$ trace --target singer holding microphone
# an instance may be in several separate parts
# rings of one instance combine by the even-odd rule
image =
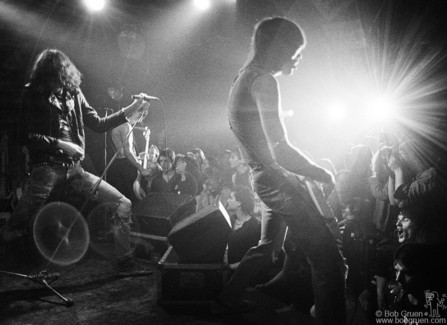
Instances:
[[[28,183],[18,205],[4,227],[0,229],[0,242],[13,242],[20,237],[32,236],[32,225],[37,214],[44,205],[54,187],[77,175],[93,187],[99,181],[98,177],[85,171],[81,166],[85,151],[85,136],[84,125],[96,132],[103,133],[123,123],[127,123],[127,119],[140,109],[146,110],[150,103],[142,97],[146,94],[142,94],[128,106],[104,118],[99,117],[95,109],[89,105],[80,89],[82,74],[65,54],[55,49],[47,49],[38,55],[30,74],[29,81],[23,92],[20,129],[20,139],[29,151],[32,169]],[[101,181],[99,185],[95,198],[102,203],[114,202],[116,207],[111,216],[113,223],[116,271],[120,276],[129,276],[150,274],[151,272],[136,264],[133,258],[133,252],[130,247],[131,201],[107,182]]]

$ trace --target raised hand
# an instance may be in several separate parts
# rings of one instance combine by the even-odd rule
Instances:
[[[125,116],[128,117],[138,110],[144,106],[142,105],[146,105],[145,109],[147,109],[149,107],[150,103],[142,98],[147,94],[141,93],[140,93],[138,98],[134,99],[134,101],[128,106],[124,108],[123,109]]]

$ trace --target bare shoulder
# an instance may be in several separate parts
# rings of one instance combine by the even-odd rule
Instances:
[[[252,85],[252,92],[261,91],[263,92],[267,90],[276,90],[278,85],[276,78],[274,77],[270,74],[261,74],[254,79]]]
[[[273,113],[278,112],[279,98],[278,82],[277,82],[276,78],[269,74],[262,74],[255,78],[252,84],[251,89],[251,94],[252,98],[257,105],[259,110],[265,112]]]
[[[256,77],[253,81],[251,87],[251,94],[253,99],[257,102],[261,102],[267,104],[271,109],[275,109],[276,104],[274,102],[277,100],[279,92],[278,87],[278,83],[275,77],[270,74],[263,74]],[[265,106],[264,104],[260,106]]]

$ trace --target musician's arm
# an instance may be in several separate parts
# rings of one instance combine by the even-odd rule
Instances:
[[[287,137],[287,133],[282,120],[279,114],[280,109],[279,90],[276,79],[270,75],[261,75],[252,82],[251,91],[252,97],[256,103],[260,114],[262,127],[269,143],[271,151],[277,163],[289,171],[307,177],[309,177],[316,181],[330,184],[334,184],[334,180],[332,174],[328,171],[316,165],[299,150],[290,143]]]

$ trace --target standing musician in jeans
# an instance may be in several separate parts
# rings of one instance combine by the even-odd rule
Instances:
[[[135,204],[139,199],[134,190],[134,183],[137,178],[138,172],[141,174],[140,182],[142,182],[142,177],[151,176],[152,169],[145,169],[140,161],[134,145],[134,134],[131,130],[133,125],[144,118],[144,115],[141,115],[138,111],[129,116],[128,121],[111,130],[110,134],[113,146],[115,151],[119,151],[109,170],[107,181],[115,187]],[[129,136],[127,135],[131,132]]]
[[[107,117],[101,119],[87,102],[80,88],[82,75],[66,55],[57,49],[46,49],[38,56],[31,71],[29,83],[26,85],[23,97],[21,136],[29,151],[32,170],[26,189],[17,207],[3,229],[0,229],[0,242],[11,242],[18,238],[30,233],[35,217],[45,203],[54,187],[75,176],[81,177],[93,187],[100,179],[96,176],[84,171],[80,164],[84,157],[85,143],[84,124],[96,132],[103,132],[127,122],[127,118],[139,109],[146,110],[150,104],[140,97],[130,105]],[[102,203],[114,203],[113,223],[114,237],[118,274],[123,276],[148,274],[151,273],[135,263],[129,241],[131,218],[131,201],[105,181],[101,181],[95,199]]]
[[[278,233],[282,218],[287,225],[306,256],[311,268],[313,289],[315,299],[316,323],[322,325],[332,325],[345,324],[345,265],[334,238],[314,204],[309,194],[297,179],[297,174],[319,182],[334,185],[333,176],[326,170],[316,165],[290,144],[280,116],[280,98],[278,84],[276,77],[282,74],[291,76],[301,57],[301,52],[305,45],[305,38],[300,28],[292,21],[282,18],[270,18],[262,21],[256,26],[252,41],[250,57],[233,84],[229,97],[228,117],[231,128],[240,146],[243,158],[250,167],[253,178],[253,188],[266,207],[262,217],[261,239],[257,247],[251,248],[243,258],[240,265],[218,298],[218,302],[233,309],[244,309],[242,297],[250,278],[266,265],[274,250],[274,240]]]

